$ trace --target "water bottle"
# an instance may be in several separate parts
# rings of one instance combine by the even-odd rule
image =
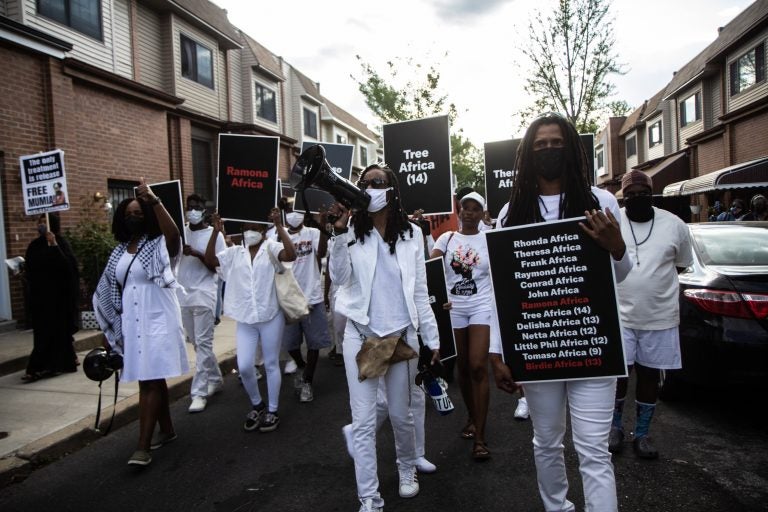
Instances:
[[[450,398],[447,393],[447,384],[444,379],[438,377],[434,377],[430,371],[424,371],[422,374],[422,386],[431,399],[436,409],[440,415],[446,415],[454,411],[454,406]]]

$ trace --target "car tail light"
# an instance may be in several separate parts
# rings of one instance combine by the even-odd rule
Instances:
[[[683,292],[685,298],[704,310],[715,314],[732,317],[764,319],[768,318],[768,294],[740,293],[733,291],[728,291],[704,289],[688,289]]]

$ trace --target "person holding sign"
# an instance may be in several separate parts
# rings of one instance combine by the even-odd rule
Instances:
[[[169,408],[169,395],[165,379],[185,374],[189,371],[180,311],[176,290],[180,287],[173,272],[181,252],[180,233],[173,219],[142,177],[134,198],[127,198],[117,206],[113,219],[112,231],[119,244],[111,254],[93,297],[93,305],[97,320],[106,337],[108,348],[122,353],[124,358],[121,380],[125,382],[139,381],[139,437],[137,449],[127,463],[131,465],[148,466],[152,460],[150,451],[176,439]],[[157,422],[160,429],[156,437],[151,437]]]
[[[248,412],[243,428],[247,431],[271,432],[277,429],[279,424],[278,405],[282,377],[279,364],[279,359],[285,319],[278,302],[275,286],[275,268],[272,257],[284,262],[294,261],[296,257],[293,243],[281,222],[281,216],[278,208],[273,208],[268,219],[273,222],[281,242],[266,238],[267,224],[243,223],[243,245],[235,245],[216,253],[218,234],[224,230],[223,222],[217,213],[213,217],[213,228],[205,254],[206,266],[218,268],[227,284],[223,310],[237,322],[236,333],[236,345],[238,369],[243,386],[251,402],[252,410]],[[267,379],[269,407],[264,404],[258,386],[258,380],[254,364],[259,343],[262,348]]]
[[[209,397],[223,389],[223,378],[213,349],[216,301],[218,290],[218,280],[215,267],[207,267],[205,260],[205,252],[213,229],[205,220],[205,199],[197,194],[190,194],[186,200],[186,216],[189,224],[185,228],[185,239],[187,244],[183,246],[183,255],[179,264],[178,279],[185,291],[178,294],[182,315],[182,321],[187,337],[195,347],[196,370],[192,380],[190,395],[192,399],[188,411],[194,413],[205,411]],[[223,234],[219,233],[216,242],[216,252],[223,251],[226,246]]]
[[[618,205],[614,195],[590,185],[592,173],[577,131],[571,122],[558,114],[547,114],[536,119],[527,130],[519,148],[516,161],[517,172],[509,202],[499,214],[500,223],[506,227],[585,216],[587,221],[580,223],[585,233],[611,254],[617,281],[622,281],[632,267],[621,234]],[[576,508],[567,498],[568,487],[562,442],[566,429],[566,409],[570,406],[573,442],[579,457],[586,510],[617,510],[615,477],[608,444],[616,385],[616,377],[607,377],[565,381],[525,383],[525,392],[534,429],[534,454],[540,495],[546,510],[572,511]],[[500,339],[492,339],[490,349],[492,366],[497,387],[512,394],[518,387],[510,370],[503,362]]]
[[[336,309],[348,319],[344,335],[343,351],[352,413],[352,434],[357,490],[362,512],[383,511],[384,502],[379,492],[376,450],[377,395],[379,379],[385,380],[389,416],[393,427],[397,454],[400,497],[411,498],[418,494],[419,486],[416,474],[417,457],[414,434],[414,419],[409,406],[409,398],[417,371],[416,358],[384,365],[382,376],[366,378],[362,373],[372,350],[393,338],[415,357],[419,349],[416,332],[420,332],[424,343],[432,349],[432,364],[439,360],[439,340],[437,324],[429,302],[426,280],[425,255],[422,235],[418,227],[410,223],[401,202],[397,179],[393,171],[384,165],[373,164],[363,171],[357,184],[371,197],[366,211],[351,212],[338,202],[329,209],[329,215],[337,218],[333,226],[334,236],[331,241],[329,266],[332,281],[340,287],[336,301]]]
[[[622,211],[622,234],[627,241],[630,260],[635,264],[632,272],[617,288],[621,318],[625,357],[630,375],[634,367],[637,377],[635,393],[636,419],[634,431],[633,448],[637,458],[658,459],[658,453],[648,435],[659,392],[660,370],[682,368],[679,335],[679,288],[678,273],[693,264],[690,236],[686,224],[676,215],[652,206],[652,179],[642,171],[632,170],[622,176],[622,191],[626,204]],[[609,450],[613,453],[621,452],[624,436],[622,414],[627,392],[628,378],[619,378],[617,386],[613,422],[610,434]]]
[[[78,331],[79,295],[79,280],[78,263],[67,240],[60,233],[60,221],[57,213],[50,214],[39,216],[37,220],[37,231],[40,235],[28,245],[25,255],[24,277],[28,285],[29,297],[29,309],[33,334],[33,347],[22,382],[31,382],[65,372],[76,372],[77,358],[73,345],[73,334]]]
[[[488,364],[488,353],[490,338],[491,311],[494,306],[489,272],[490,268],[485,236],[480,233],[479,226],[482,222],[485,204],[484,197],[473,191],[461,196],[459,213],[460,227],[458,232],[448,231],[442,234],[435,243],[430,257],[444,257],[446,281],[451,305],[450,313],[457,353],[458,380],[469,417],[466,425],[461,433],[461,438],[474,440],[472,456],[475,461],[488,460],[491,456],[484,438],[489,399]]]

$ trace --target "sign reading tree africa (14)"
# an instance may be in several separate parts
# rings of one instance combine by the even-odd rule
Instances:
[[[334,173],[348,180],[351,180],[352,164],[354,146],[349,144],[322,143],[303,141],[301,151],[303,152],[310,147],[316,144],[320,144],[324,149],[326,153],[326,159]],[[304,203],[304,197],[306,197],[310,213],[315,214],[320,213],[321,209],[327,210],[331,205],[335,204],[336,201],[331,194],[323,190],[316,188],[307,188],[303,193],[298,191],[295,195],[293,209],[304,213],[307,209]]]
[[[434,117],[383,125],[383,131],[385,160],[397,177],[403,204],[408,213],[412,213],[416,210],[423,209],[425,214],[449,214],[453,212],[453,200],[449,116]]]
[[[533,224],[490,231],[486,235],[504,359],[517,382],[568,380],[612,376],[626,376],[626,370],[610,252],[599,247],[577,224],[586,220],[582,218]]]
[[[217,210],[222,219],[250,222],[269,223],[269,213],[276,204],[278,191],[277,187],[279,148],[279,137],[266,136],[219,134],[219,146]]]
[[[20,164],[24,207],[26,215],[34,215],[65,210],[69,210],[69,203],[63,153],[60,149],[52,151],[19,157]]]
[[[497,218],[502,206],[509,202],[515,175],[515,163],[518,149],[521,139],[511,139],[486,143],[484,144],[485,178],[485,184],[487,208],[492,218]]]

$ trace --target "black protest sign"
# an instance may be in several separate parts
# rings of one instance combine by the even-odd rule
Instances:
[[[412,213],[416,210],[423,209],[425,214],[449,214],[453,212],[453,187],[451,163],[450,132],[449,121],[447,115],[384,125],[383,130],[385,160],[397,177],[403,205],[408,213]]]
[[[217,209],[221,218],[248,222],[269,223],[269,215],[277,200],[277,181],[278,175],[279,137],[223,134],[219,134],[218,186]]]
[[[185,210],[181,192],[181,185],[179,180],[173,180],[171,181],[148,184],[153,193],[162,201],[163,205],[179,229],[182,239],[182,243],[186,243],[184,226],[185,222],[184,210]],[[136,195],[137,188],[134,186],[134,195]]]
[[[509,202],[515,175],[515,163],[518,149],[521,139],[511,139],[500,141],[485,143],[484,148],[485,173],[486,207],[492,218],[497,218],[502,207]]]
[[[326,153],[326,159],[332,171],[347,180],[351,180],[354,145],[310,142],[305,141],[302,145],[302,152],[312,146],[319,144],[323,147]],[[327,210],[329,207],[337,202],[332,195],[325,191],[317,188],[308,188],[303,192],[295,192],[294,211],[306,212],[307,207],[304,203],[304,196],[308,204],[310,213],[318,214],[321,209]]]
[[[580,134],[580,139],[584,148],[586,154],[587,160],[587,171],[588,175],[592,177],[592,183],[596,183],[595,155],[594,146],[594,134]]]
[[[19,158],[21,173],[23,201],[26,215],[34,215],[65,210],[69,210],[69,203],[63,152],[59,149],[47,152],[23,156]]]
[[[494,230],[486,233],[504,359],[517,382],[564,380],[609,376],[626,376],[626,371],[610,253],[600,247],[578,227],[579,218]]]
[[[441,360],[444,361],[456,356],[456,348],[453,330],[449,311],[444,309],[443,305],[449,301],[447,295],[443,257],[439,257],[428,260],[426,264],[427,285],[430,303],[436,319],[438,328],[438,332],[440,339],[440,352]]]

